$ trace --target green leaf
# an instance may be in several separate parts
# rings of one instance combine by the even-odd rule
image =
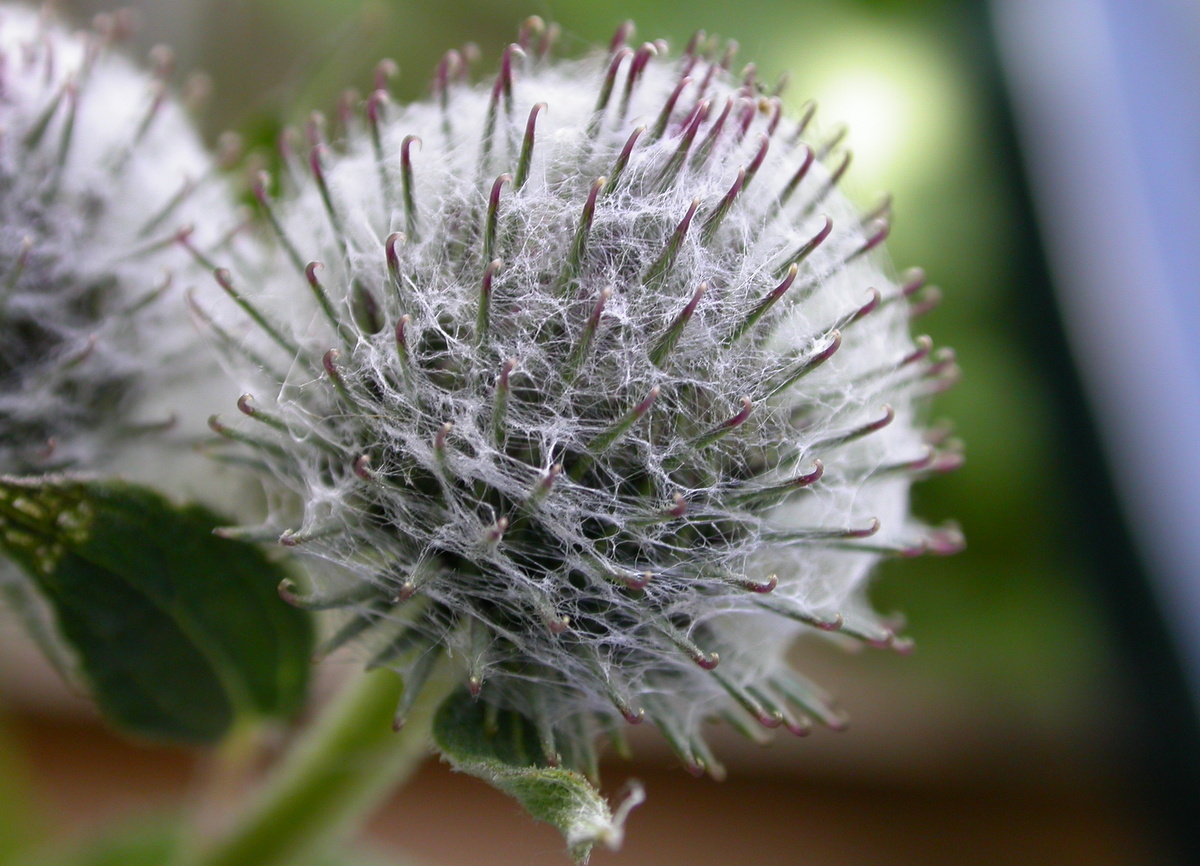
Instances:
[[[455,769],[479,778],[518,800],[533,817],[553,825],[563,833],[571,855],[578,863],[586,863],[594,846],[600,842],[615,850],[622,841],[625,816],[644,799],[640,786],[633,786],[625,800],[614,813],[599,792],[584,776],[571,770],[544,764],[534,723],[515,712],[501,711],[494,721],[486,716],[486,707],[464,689],[454,693],[442,704],[434,718],[433,733],[436,746]]]
[[[211,534],[223,521],[207,509],[193,505],[177,507],[152,490],[119,482],[48,476],[36,478],[0,478],[0,548],[18,564],[52,612],[59,636],[75,654],[80,674],[111,721],[130,732],[151,738],[207,743],[219,739],[239,717],[283,716],[297,709],[305,694],[313,637],[310,617],[282,602],[275,588],[287,574],[253,545]]]

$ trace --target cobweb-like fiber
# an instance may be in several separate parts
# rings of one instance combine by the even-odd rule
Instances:
[[[312,154],[285,160],[295,191],[276,202],[259,186],[264,212],[280,242],[279,262],[258,272],[216,274],[236,302],[205,316],[250,392],[238,404],[253,421],[213,429],[251,448],[253,460],[295,495],[303,513],[298,526],[284,507],[262,531],[336,565],[306,594],[284,587],[294,603],[352,612],[334,644],[362,635],[378,664],[394,666],[407,676],[406,706],[440,654],[451,656],[472,691],[491,707],[519,710],[537,725],[547,760],[590,770],[596,728],[649,718],[693,769],[720,772],[699,731],[705,719],[806,731],[809,715],[840,724],[822,693],[787,668],[785,653],[796,634],[830,630],[883,646],[904,646],[863,600],[863,582],[880,555],[946,551],[957,543],[954,531],[929,531],[908,516],[908,490],[913,477],[957,462],[925,441],[917,405],[953,377],[951,360],[908,336],[918,277],[891,278],[877,249],[887,224],[862,218],[836,188],[849,154],[816,139],[753,80],[738,81],[699,44],[675,59],[653,44],[563,63],[529,41],[506,52],[494,83],[471,85],[452,51],[439,71],[432,99],[398,108],[376,92],[329,147],[319,117],[307,129]]]

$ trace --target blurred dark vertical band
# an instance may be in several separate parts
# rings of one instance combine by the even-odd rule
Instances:
[[[1074,98],[1062,105],[1064,95],[1106,86],[1078,58],[1088,34],[1075,30],[1067,7],[1103,7],[1103,0],[994,0],[990,3],[972,3],[995,110],[996,146],[1019,194],[1021,260],[1016,288],[1025,317],[1026,352],[1046,373],[1065,421],[1058,450],[1075,491],[1067,520],[1078,540],[1125,668],[1120,673],[1134,706],[1112,709],[1129,716],[1128,785],[1180,864],[1200,864],[1200,731],[1186,651],[1200,635],[1200,606],[1195,606],[1200,576],[1160,547],[1171,523],[1200,537],[1200,488],[1187,489],[1188,467],[1177,463],[1179,476],[1153,485],[1155,468],[1170,473],[1170,450],[1200,405],[1186,405],[1198,379],[1188,364],[1156,374],[1150,364],[1131,371],[1119,352],[1155,352],[1171,335],[1138,327],[1152,317],[1151,274],[1136,272],[1136,262],[1112,259],[1133,233],[1154,225],[1123,227],[1126,220],[1154,221],[1124,201],[1085,201],[1056,183],[1064,173],[1101,188],[1126,166],[1113,166],[1094,146],[1108,147],[1120,133],[1101,117],[1090,117]],[[1095,105],[1111,109],[1122,98],[1121,92],[1094,92]],[[1110,3],[1128,10],[1172,7],[1170,0],[1145,4]],[[1178,180],[1200,195],[1200,175]],[[1200,299],[1193,286],[1182,286],[1184,303]],[[1122,288],[1122,295],[1105,294],[1104,278]],[[1116,335],[1130,345],[1106,345],[1103,338]],[[1185,446],[1200,454],[1200,432]],[[1098,235],[1097,222],[1107,227],[1110,236]],[[1168,429],[1148,414],[1158,410]],[[1184,309],[1170,326],[1187,320]],[[1114,477],[1113,469],[1138,477]],[[1172,375],[1183,385],[1170,388]]]

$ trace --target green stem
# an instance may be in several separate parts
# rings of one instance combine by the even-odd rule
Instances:
[[[354,832],[389,793],[410,776],[428,753],[434,710],[453,685],[449,676],[432,676],[400,732],[393,731],[392,721],[404,687],[399,676],[382,668],[359,677],[327,708],[301,743],[296,744],[232,830],[214,844],[185,857],[186,866],[297,866],[311,861]]]

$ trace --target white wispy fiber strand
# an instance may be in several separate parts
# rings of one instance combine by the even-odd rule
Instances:
[[[207,366],[182,302],[183,282],[192,258],[173,241],[178,230],[204,216],[193,244],[211,244],[237,223],[237,212],[215,179],[216,168],[182,106],[168,89],[169,54],[156,49],[154,75],[136,68],[115,50],[129,23],[123,16],[100,16],[91,32],[70,32],[44,11],[6,3],[0,6],[0,432],[0,473],[42,472],[66,468],[100,471],[126,467],[134,475],[161,480],[163,467],[147,468],[144,447],[175,417],[173,436],[196,434],[204,422],[188,425],[204,402],[188,384],[202,382]]]
[[[307,128],[311,154],[285,149],[286,176],[298,188],[274,201],[260,188],[265,215],[280,239],[279,262],[260,273],[218,273],[261,323],[233,304],[206,313],[243,384],[243,423],[212,422],[295,497],[263,528],[230,531],[276,538],[337,566],[315,572],[311,589],[281,588],[298,605],[352,611],[331,646],[362,635],[378,664],[402,670],[412,696],[440,652],[455,658],[471,691],[492,707],[519,710],[537,725],[546,761],[591,770],[596,730],[647,718],[660,728],[691,770],[721,773],[700,732],[703,720],[722,717],[751,734],[759,724],[806,733],[811,715],[837,727],[842,717],[784,659],[793,637],[816,628],[899,649],[907,645],[866,603],[863,583],[880,556],[950,551],[960,544],[956,529],[931,530],[909,516],[908,493],[913,477],[956,466],[959,455],[922,430],[920,404],[956,376],[951,356],[909,336],[913,308],[931,300],[916,272],[894,279],[878,250],[887,222],[863,218],[836,187],[848,153],[813,136],[807,120],[782,117],[780,99],[729,73],[703,39],[671,58],[662,44],[623,47],[575,63],[552,59],[536,21],[505,54],[495,82],[470,84],[454,51],[440,67],[431,99],[398,108],[377,91],[328,145],[319,116]]]

